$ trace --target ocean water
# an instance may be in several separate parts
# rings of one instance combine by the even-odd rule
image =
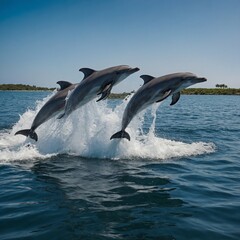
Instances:
[[[161,103],[155,104],[138,115],[130,124],[127,130],[131,136],[131,141],[123,140],[109,140],[112,134],[120,130],[122,114],[129,100],[110,100],[98,102],[93,101],[76,111],[66,119],[52,119],[40,126],[36,131],[39,137],[38,143],[19,135],[15,136],[15,132],[21,129],[30,127],[35,115],[53,93],[47,92],[0,92],[0,236],[0,240],[27,239],[159,239],[167,240],[207,239],[240,239],[240,100],[239,96],[182,96],[178,103],[171,107],[168,99]]]

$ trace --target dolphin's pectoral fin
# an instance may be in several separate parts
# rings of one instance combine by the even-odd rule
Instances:
[[[57,117],[57,119],[61,119],[65,116],[65,112],[61,114]]]
[[[38,137],[35,131],[34,133],[34,130],[30,129],[25,129],[23,130],[18,131],[14,134],[17,135],[19,134],[23,135],[27,137],[29,137],[35,140],[36,142],[38,139]]]
[[[176,92],[178,93],[174,93],[172,96],[172,101],[170,105],[172,106],[173,105],[177,103],[180,98],[180,92]]]
[[[72,83],[65,81],[59,81],[56,83],[60,85],[60,89],[58,90],[62,90],[67,88],[72,85]]]
[[[160,102],[167,98],[170,94],[171,94],[172,90],[170,90],[166,91],[163,95],[162,97],[161,95],[161,98],[155,102]]]
[[[112,83],[108,84],[107,84],[99,94],[98,92],[98,95],[101,94],[103,95],[97,100],[98,103],[98,101],[106,99],[109,95],[111,91],[112,87]]]
[[[118,132],[111,136],[110,140],[116,138],[125,138],[129,140],[130,142],[130,136],[126,131],[122,130]]]
[[[155,77],[148,75],[141,75],[140,78],[142,78],[144,82],[144,84],[148,83],[150,81],[155,78]]]
[[[89,68],[82,68],[78,70],[80,71],[84,74],[84,78],[82,79],[85,79],[89,76],[95,72],[96,72],[96,70]]]

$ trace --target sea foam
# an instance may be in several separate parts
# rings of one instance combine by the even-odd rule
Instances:
[[[47,158],[59,154],[67,154],[90,158],[132,159],[140,158],[149,159],[157,159],[161,160],[173,158],[178,158],[209,153],[214,152],[215,146],[213,143],[196,142],[191,143],[187,143],[156,137],[154,133],[155,127],[156,112],[159,104],[152,105],[151,112],[153,118],[153,122],[150,127],[148,134],[143,134],[141,129],[144,121],[144,111],[137,115],[128,126],[127,131],[131,137],[131,141],[124,139],[118,139],[110,140],[111,135],[120,130],[123,112],[130,98],[123,101],[113,109],[107,105],[107,101],[97,102],[94,100],[73,112],[69,117],[58,120],[56,117],[51,119],[40,126],[36,131],[39,138],[38,142],[21,135],[14,135],[17,130],[30,128],[33,120],[37,113],[44,104],[51,96],[37,102],[35,110],[28,110],[20,116],[19,121],[9,130],[0,133],[0,161],[5,163],[9,161],[16,160],[43,158]]]

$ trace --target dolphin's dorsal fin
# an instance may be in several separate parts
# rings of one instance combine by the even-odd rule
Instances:
[[[80,71],[84,74],[84,78],[83,79],[87,78],[89,76],[95,72],[96,72],[96,70],[89,68],[82,68],[78,70]]]
[[[56,83],[60,85],[60,89],[58,90],[62,90],[67,88],[72,85],[72,83],[65,81],[59,81]]]
[[[170,105],[172,106],[173,105],[177,103],[180,97],[180,92],[176,92],[178,93],[174,93],[172,96],[172,101]]]
[[[150,81],[155,78],[155,77],[148,75],[141,75],[140,78],[142,78],[144,82],[144,84],[148,83]]]

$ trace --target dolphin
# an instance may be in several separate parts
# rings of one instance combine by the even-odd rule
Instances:
[[[96,102],[106,99],[109,95],[113,86],[119,83],[130,75],[140,70],[139,68],[132,68],[126,65],[119,65],[121,66],[116,66],[104,69],[99,71],[88,68],[82,68],[78,70],[84,73],[84,78],[74,90],[69,97],[66,103],[64,113],[57,118],[60,119],[65,116],[65,117],[69,116],[72,112],[85,104],[93,99],[98,95],[102,95]]]
[[[40,125],[52,118],[57,114],[64,109],[65,104],[66,100],[65,100],[69,92],[70,91],[74,89],[78,84],[73,84],[69,82],[65,81],[58,81],[57,84],[59,84],[60,88],[56,94],[47,101],[37,114],[33,121],[33,122],[30,129],[26,129],[22,130],[16,132],[15,135],[20,134],[24,135],[33,139],[36,141],[38,140],[38,137],[35,131]]]
[[[130,142],[130,136],[125,130],[128,125],[131,121],[135,115],[155,102],[161,102],[172,94],[172,101],[170,105],[173,105],[177,103],[180,97],[180,91],[194,84],[204,82],[208,80],[205,78],[200,78],[192,73],[186,72],[180,73],[175,73],[163,76],[156,78],[152,76],[148,75],[141,75],[140,77],[143,79],[144,83],[133,96],[130,100],[125,109],[122,120],[122,127],[120,131],[112,135],[110,139],[119,138],[127,138]]]

